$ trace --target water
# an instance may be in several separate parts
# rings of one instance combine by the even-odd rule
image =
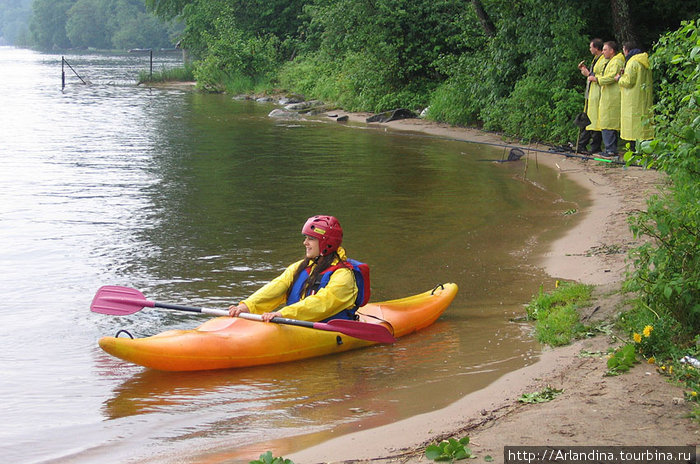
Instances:
[[[371,427],[442,407],[537,358],[539,346],[528,337],[529,326],[509,321],[547,278],[532,262],[548,241],[576,219],[561,213],[586,202],[582,192],[550,171],[530,164],[525,176],[523,163],[489,163],[483,159],[501,159],[502,149],[323,121],[279,122],[266,117],[274,106],[173,89],[150,89],[135,85],[139,71],[148,68],[148,57],[129,55],[77,54],[65,58],[91,85],[84,85],[67,69],[67,87],[61,91],[61,57],[0,46],[0,284],[3,294],[0,364],[1,415],[0,449],[8,462],[113,462],[225,460],[245,462],[270,448],[277,456],[362,427]],[[379,346],[335,356],[281,365],[228,371],[164,373],[129,365],[102,353],[96,340],[124,328],[139,336],[201,324],[201,316],[149,309],[121,319],[89,312],[90,299],[102,284],[137,287],[151,300],[223,308],[245,297],[302,255],[300,228],[307,216],[319,213],[339,216],[345,231],[345,245],[350,255],[372,265],[373,300],[393,299],[426,290],[441,282],[457,281],[461,293],[437,324],[392,346]],[[178,56],[156,57],[156,67],[178,65]]]

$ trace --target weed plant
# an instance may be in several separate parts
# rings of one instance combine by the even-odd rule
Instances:
[[[267,452],[260,455],[259,459],[250,462],[249,464],[295,464],[291,460],[281,457],[274,457],[271,451],[267,451]]]

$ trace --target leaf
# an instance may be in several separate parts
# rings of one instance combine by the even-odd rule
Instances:
[[[439,446],[432,444],[434,445],[429,445],[426,449],[425,453],[426,457],[427,458],[431,460],[436,460],[443,455],[443,451]]]

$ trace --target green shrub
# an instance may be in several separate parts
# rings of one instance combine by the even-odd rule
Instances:
[[[630,218],[630,227],[636,237],[650,238],[648,242],[631,251],[633,267],[626,284],[627,289],[638,292],[643,303],[661,316],[669,316],[679,323],[678,328],[687,341],[700,331],[700,201],[700,104],[700,19],[683,23],[680,29],[663,37],[655,48],[652,57],[654,76],[659,82],[659,92],[655,108],[656,140],[643,143],[639,154],[625,153],[625,159],[649,166],[654,166],[667,173],[671,182],[659,195],[650,197],[647,210]]]

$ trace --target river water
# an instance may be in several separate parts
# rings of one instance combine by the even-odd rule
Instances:
[[[447,406],[463,395],[485,386],[503,374],[536,361],[540,348],[529,336],[529,325],[510,321],[523,313],[523,304],[551,279],[533,264],[548,242],[577,219],[563,213],[587,201],[579,188],[542,166],[488,162],[502,157],[503,149],[324,120],[282,122],[266,117],[275,105],[233,100],[230,96],[135,86],[139,70],[148,69],[148,56],[86,53],[66,55],[66,59],[88,84],[84,84],[66,67],[66,88],[61,90],[61,56],[0,46],[0,285],[3,295],[0,362],[0,451],[7,462],[246,462],[269,449],[283,455],[343,433],[375,426]],[[398,298],[430,289],[441,282],[457,282],[461,288],[458,297],[438,323],[391,346],[377,346],[336,356],[267,367],[211,372],[165,373],[128,365],[101,352],[96,341],[123,328],[140,337],[175,328],[192,328],[204,321],[201,316],[149,309],[121,318],[90,313],[90,300],[102,284],[138,287],[150,300],[222,308],[246,296],[303,254],[300,226],[310,214],[334,214],[342,221],[348,255],[372,264],[373,301]],[[156,56],[155,68],[179,65],[177,56]]]

